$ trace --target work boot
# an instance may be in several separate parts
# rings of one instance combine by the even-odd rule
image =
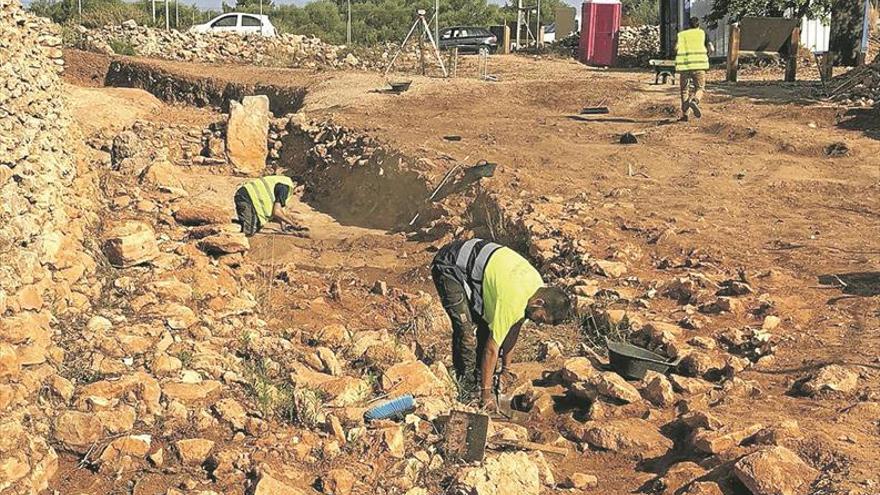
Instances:
[[[702,115],[701,111],[698,104],[695,100],[691,100],[689,105],[691,110],[693,111],[695,117],[699,119]]]

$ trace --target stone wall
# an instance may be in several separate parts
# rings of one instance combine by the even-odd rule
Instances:
[[[649,25],[644,25],[640,26],[625,26],[621,27],[619,40],[619,57],[622,64],[631,65],[646,65],[648,60],[657,57],[660,51],[660,31],[659,26]]]
[[[35,493],[43,490],[57,467],[57,455],[46,440],[51,409],[41,398],[47,383],[58,383],[57,370],[64,360],[64,352],[55,343],[63,329],[59,322],[85,309],[97,295],[86,276],[94,272],[95,264],[83,248],[82,235],[89,220],[83,213],[89,206],[72,191],[87,189],[79,178],[70,137],[73,130],[61,91],[60,74],[63,70],[60,30],[45,19],[34,17],[22,9],[19,0],[0,0],[0,175],[0,493]]]
[[[245,36],[233,33],[197,33],[186,31],[167,31],[138,25],[130,19],[121,25],[110,25],[97,29],[77,28],[79,37],[72,45],[77,48],[110,54],[131,55],[182,61],[209,63],[243,63],[255,65],[292,67],[314,69],[383,69],[396,51],[396,45],[389,43],[376,45],[368,48],[339,46],[324,42],[316,37],[284,33],[273,37]],[[416,43],[411,43],[403,55],[400,63],[414,64],[417,60]],[[121,51],[129,53],[116,53],[115,49]]]

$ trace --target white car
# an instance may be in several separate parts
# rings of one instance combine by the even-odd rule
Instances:
[[[194,25],[190,28],[191,32],[207,33],[224,32],[231,32],[241,34],[256,34],[269,37],[277,35],[275,27],[271,23],[267,15],[263,15],[246,13],[226,13],[217,16],[206,23]]]

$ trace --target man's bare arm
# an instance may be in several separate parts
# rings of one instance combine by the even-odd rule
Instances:
[[[490,335],[487,339],[481,362],[480,393],[481,403],[484,405],[491,403],[493,399],[492,383],[498,359],[498,345]]]
[[[285,211],[283,207],[278,203],[274,203],[272,213],[272,218],[280,223],[289,225],[294,228],[298,230],[308,230],[301,223],[290,214]]]
[[[520,330],[525,320],[521,320],[512,326],[501,347],[502,367],[503,370],[508,369],[512,358],[513,352],[519,337]]]

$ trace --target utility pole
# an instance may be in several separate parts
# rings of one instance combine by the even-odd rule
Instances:
[[[155,0],[151,0],[152,12],[152,21],[155,26],[156,18],[156,9]]]
[[[180,29],[179,22],[179,0],[175,0],[175,29]]]
[[[517,50],[521,50],[521,44],[520,37],[522,18],[522,0],[518,0],[517,9],[517,16],[516,39],[516,44]]]
[[[435,40],[439,47],[439,0],[435,0],[434,28],[434,34]]]
[[[352,41],[351,22],[351,0],[347,0],[347,41],[347,45],[351,45]]]
[[[259,12],[262,17],[263,14],[263,2],[264,1],[260,0],[259,5]]]
[[[169,5],[169,0],[164,0],[165,6],[165,25],[166,31],[170,31],[170,26]]]
[[[536,24],[536,35],[539,39],[537,41],[537,46],[543,46],[543,31],[541,28],[541,1],[537,0],[537,10],[536,15],[537,19]]]
[[[78,0],[78,13],[80,18],[80,22],[82,22],[82,0]]]

